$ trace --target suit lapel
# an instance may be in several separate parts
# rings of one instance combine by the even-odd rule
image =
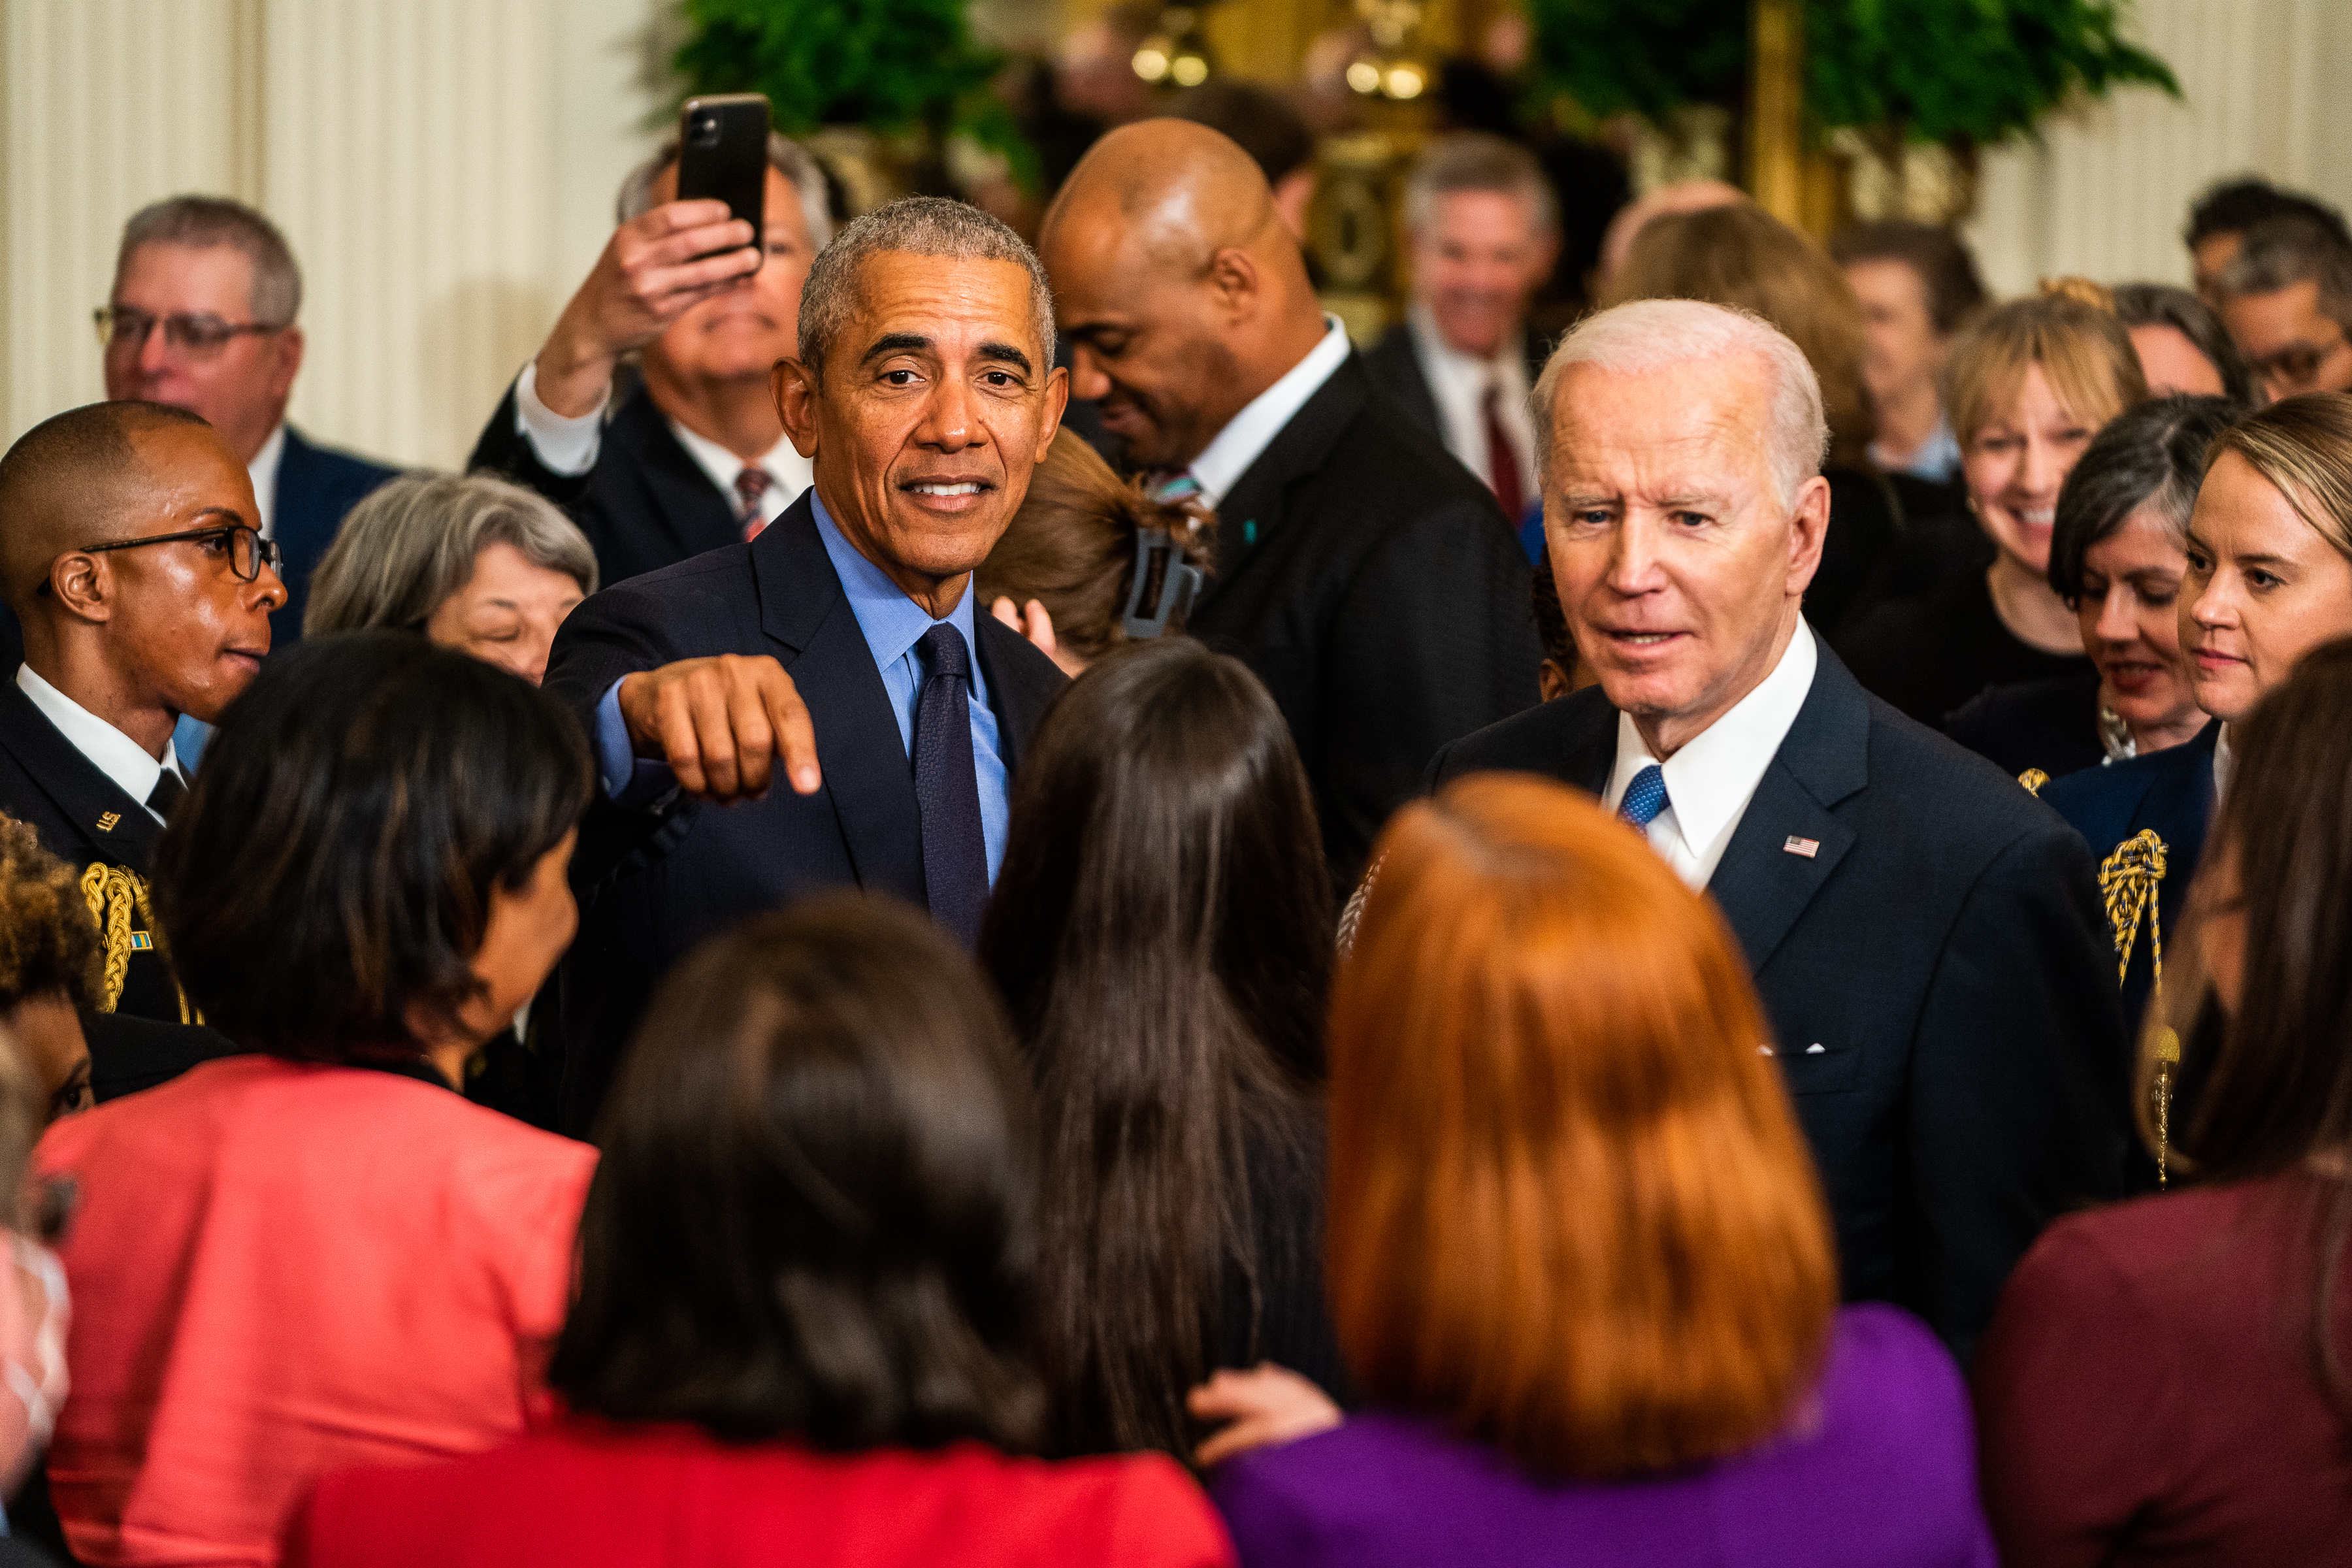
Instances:
[[[1866,785],[1870,713],[1863,690],[1825,646],[1820,646],[1813,686],[1741,817],[1707,887],[1748,953],[1751,971],[1760,971],[1854,843],[1855,834],[1832,808]]]
[[[82,858],[126,866],[144,875],[163,829],[145,807],[79,752],[12,679],[0,684],[0,741],[52,803],[60,819],[69,825],[83,845]]]
[[[751,555],[764,634],[773,642],[810,711],[825,786],[860,886],[921,900],[924,893],[919,817],[910,763],[874,657],[818,534],[809,495],[802,496],[752,542]]]
[[[1068,683],[1057,667],[1026,642],[1025,638],[975,605],[978,660],[990,693],[990,704],[1000,720],[998,740],[1008,777],[1016,771],[1027,742],[1050,703]]]
[[[740,531],[733,507],[676,437],[648,392],[641,386],[615,416],[606,437],[630,452],[652,495],[655,510],[682,558],[740,542]]]
[[[1370,381],[1360,356],[1351,349],[1349,355],[1244,472],[1218,506],[1218,571],[1201,595],[1202,605],[1213,602],[1258,547],[1266,542],[1282,525],[1285,493],[1292,481],[1318,470],[1337,439],[1363,405]]]

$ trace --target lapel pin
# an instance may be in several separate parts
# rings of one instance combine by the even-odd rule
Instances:
[[[1816,1042],[1808,1047],[1805,1054],[1811,1055],[1817,1054],[1825,1054],[1825,1047],[1822,1043]]]
[[[1787,838],[1783,847],[1783,852],[1811,859],[1817,856],[1820,846],[1819,840],[1792,836]]]
[[[119,813],[108,812],[100,816],[96,825],[99,830],[109,832],[112,831],[121,818]]]

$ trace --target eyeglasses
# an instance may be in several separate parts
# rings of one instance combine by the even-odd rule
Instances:
[[[232,339],[245,334],[266,335],[285,330],[284,325],[252,322],[233,323],[211,313],[181,313],[160,317],[132,309],[107,306],[95,310],[94,321],[100,342],[109,351],[142,352],[153,331],[160,325],[170,348],[193,358],[209,358],[218,353]]]
[[[2258,379],[2294,391],[2315,390],[2323,365],[2347,346],[2347,340],[2340,327],[2335,342],[2323,346],[2302,342],[2292,343],[2267,355],[2249,361],[2249,368]]]
[[[226,524],[194,530],[80,546],[80,553],[94,553],[138,548],[167,542],[197,542],[226,552],[228,564],[238,581],[256,582],[264,564],[276,571],[281,557],[277,542],[262,538],[254,528],[242,524]],[[51,585],[45,578],[36,589],[38,594],[49,594]]]

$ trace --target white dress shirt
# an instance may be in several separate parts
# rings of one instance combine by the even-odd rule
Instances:
[[[286,426],[281,419],[247,467],[255,493],[258,516],[256,527],[264,538],[273,538],[275,489],[286,444]]]
[[[589,471],[601,450],[604,406],[575,418],[554,414],[535,394],[535,361],[526,364],[516,382],[517,431],[529,441],[541,463],[552,472],[573,477]],[[798,453],[786,435],[755,461],[772,479],[761,500],[761,521],[772,522],[813,483],[813,464]],[[752,467],[723,446],[666,416],[669,429],[734,510],[740,506],[734,481],[746,467]]]
[[[179,764],[174,745],[169,741],[160,761],[121,731],[86,710],[25,665],[20,665],[15,679],[20,689],[83,756],[161,821],[162,816],[145,805],[167,766],[186,784],[186,773]]]
[[[1662,763],[1668,805],[1645,830],[1652,844],[1693,889],[1706,888],[1759,783],[1807,699],[1818,665],[1817,647],[1810,628],[1801,619],[1774,669],[1738,702]],[[1601,803],[1613,813],[1641,770],[1658,761],[1643,742],[1631,717],[1620,712],[1616,762]]]
[[[1338,319],[1327,315],[1325,336],[1298,363],[1231,419],[1188,468],[1204,504],[1214,509],[1292,418],[1345,362],[1350,351],[1349,337]]]
[[[1408,312],[1414,354],[1438,409],[1444,441],[1448,450],[1491,489],[1495,488],[1485,414],[1487,389],[1496,388],[1498,418],[1514,451],[1521,496],[1533,498],[1538,494],[1534,468],[1535,433],[1523,336],[1513,333],[1492,358],[1481,358],[1460,351],[1445,342],[1431,310],[1416,302]]]

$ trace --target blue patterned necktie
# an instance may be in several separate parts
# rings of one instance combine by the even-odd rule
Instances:
[[[1645,831],[1651,823],[1669,806],[1661,764],[1651,763],[1640,770],[1630,784],[1618,809],[1618,816],[1638,829]]]
[[[987,858],[979,798],[970,710],[970,659],[968,647],[956,627],[941,622],[918,639],[927,674],[919,693],[914,731],[913,766],[920,821],[920,842],[928,904],[934,920],[969,946],[975,942],[990,892]]]

